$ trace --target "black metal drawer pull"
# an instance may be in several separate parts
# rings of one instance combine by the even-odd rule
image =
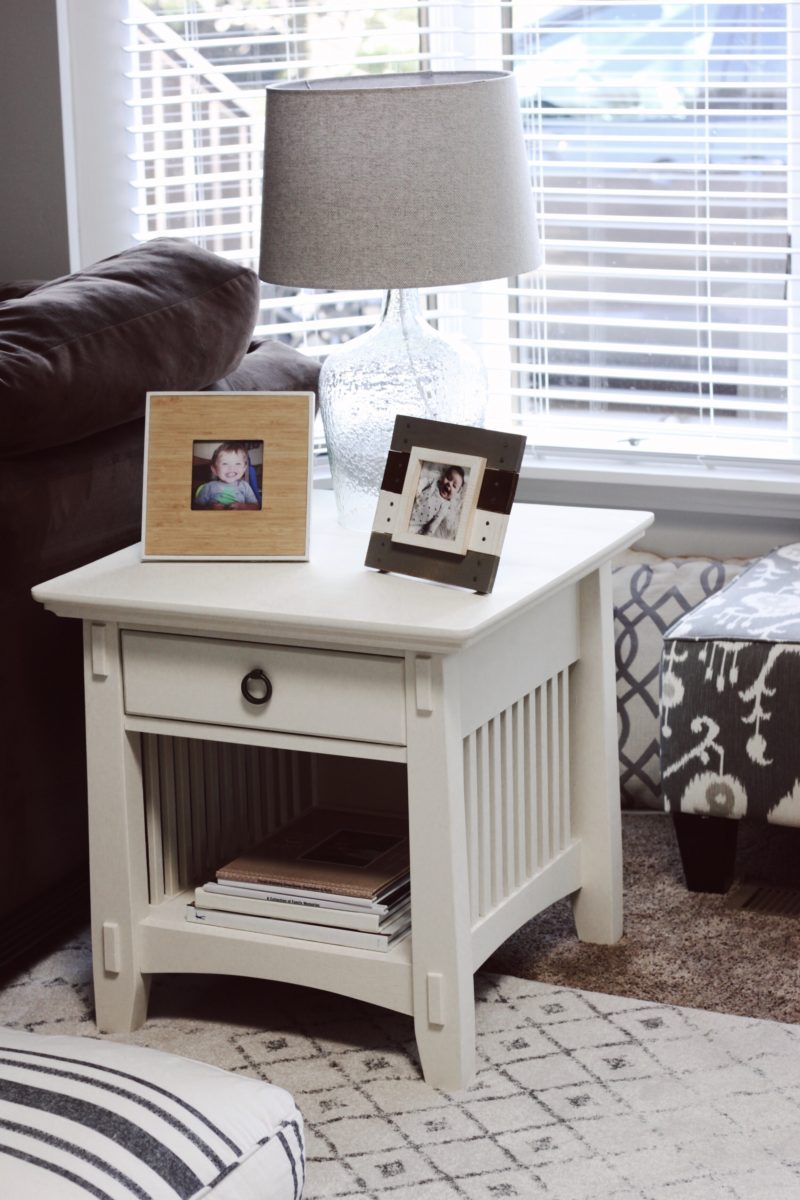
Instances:
[[[262,705],[267,703],[271,697],[273,689],[270,679],[262,669],[254,669],[244,676],[241,683],[241,692],[246,701],[254,705]],[[251,688],[251,684],[255,686],[255,695]]]

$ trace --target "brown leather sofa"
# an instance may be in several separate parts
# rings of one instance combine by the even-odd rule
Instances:
[[[0,284],[0,510],[2,649],[0,656],[2,763],[0,774],[0,970],[8,971],[32,947],[86,911],[87,855],[81,640],[80,622],[58,620],[31,599],[30,587],[135,541],[140,537],[144,410],[147,390],[315,390],[319,368],[312,360],[277,342],[250,343],[258,312],[259,282],[254,273],[179,239],[158,239],[126,251],[77,274],[49,282]]]

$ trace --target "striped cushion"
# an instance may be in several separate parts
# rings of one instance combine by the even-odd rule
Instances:
[[[292,1097],[282,1088],[163,1052],[84,1037],[50,1037],[0,1028],[0,1197],[16,1200],[139,1200],[300,1200],[304,1181],[303,1122]]]

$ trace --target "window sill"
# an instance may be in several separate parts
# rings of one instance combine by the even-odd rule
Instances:
[[[661,512],[796,519],[800,516],[800,464],[763,460],[735,461],[677,456],[619,456],[560,452],[535,448],[527,449],[516,497],[523,502],[635,508]]]

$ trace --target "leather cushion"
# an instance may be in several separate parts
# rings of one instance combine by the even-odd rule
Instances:
[[[143,415],[147,390],[202,390],[234,370],[247,350],[258,313],[259,281],[255,273],[183,240],[162,238],[138,245],[79,272],[45,283],[0,304],[0,445],[5,455],[72,442]]]

